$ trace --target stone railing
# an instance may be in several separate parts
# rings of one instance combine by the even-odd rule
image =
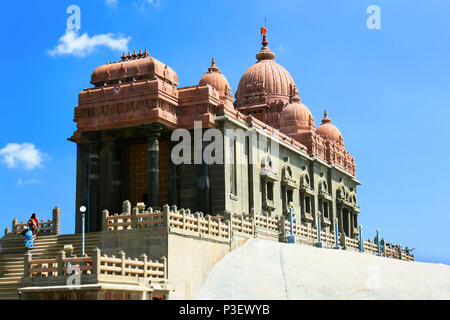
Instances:
[[[280,230],[279,226],[280,222],[280,220],[269,217],[269,215],[261,215],[255,214],[254,216],[255,226],[273,230],[278,231]]]
[[[134,229],[141,228],[146,228],[157,225],[163,225],[163,213],[159,211],[153,211],[151,207],[148,210],[140,212],[136,207],[131,210],[128,201],[124,202],[124,207],[126,211],[119,215],[120,214],[116,214],[110,215],[107,209],[103,211],[103,230],[107,231],[118,230]]]
[[[360,247],[359,240],[347,237],[344,233],[341,233],[343,239],[344,237],[343,247],[344,249],[349,250],[356,251],[360,251]]]
[[[177,229],[189,232],[195,235],[202,236],[206,235],[224,239],[230,239],[231,233],[231,226],[229,220],[223,220],[223,217],[213,216],[208,215],[204,216],[201,212],[192,213],[188,208],[187,210],[183,209],[177,210],[176,206],[172,206],[169,212],[168,206],[164,206],[163,211],[164,217],[168,216],[167,225],[176,230]]]
[[[293,226],[293,234],[297,237],[297,241],[304,244],[310,245],[314,245],[317,241],[317,230],[309,227],[294,223]],[[284,221],[284,225],[285,239],[290,233],[290,223],[289,219]]]
[[[298,242],[303,243],[309,245],[315,245],[318,241],[317,233],[317,229],[301,225],[294,223],[293,228],[293,232],[296,237]],[[324,247],[331,248],[336,246],[336,240],[334,234],[321,230],[321,241]],[[290,221],[286,219],[284,223],[285,225],[285,235],[286,239],[290,232]]]
[[[407,261],[414,261],[414,256],[410,254],[399,246],[400,245],[395,246],[391,245],[385,245],[383,250],[382,251],[382,255],[386,257],[389,257]]]
[[[377,254],[378,252],[378,245],[375,243],[368,241],[363,241],[363,244],[364,252],[368,252],[373,254]],[[381,253],[381,249],[380,247],[380,251]]]
[[[243,215],[240,215],[239,218],[235,216],[234,215],[231,219],[231,227],[233,231],[237,231],[244,234],[250,235],[254,235],[254,228],[252,219]]]
[[[59,207],[54,207],[52,215],[52,220],[48,220],[44,221],[44,220],[39,221],[39,231],[38,235],[42,236],[49,235],[60,235],[60,220],[61,212]],[[29,227],[27,222],[20,222],[19,223],[17,219],[13,219],[12,224],[12,232],[9,228],[5,228],[5,236],[13,236],[18,234]]]
[[[139,211],[137,207],[132,209],[128,200],[123,203],[123,214],[118,214],[110,215],[107,210],[103,210],[103,230],[108,231],[134,229],[162,226],[167,226],[176,230],[182,230],[193,235],[203,236],[206,235],[219,238],[230,239],[231,232],[229,222],[224,220],[222,216],[212,216],[208,215],[204,216],[203,213],[197,212],[193,213],[188,209],[182,209],[178,210],[176,206],[169,207],[168,205],[163,206],[162,211],[153,211],[152,207],[145,210]]]
[[[266,214],[232,214],[228,211],[222,215],[205,216],[200,212],[193,213],[188,209],[179,209],[175,206],[164,205],[161,211],[150,208],[143,210],[144,205],[140,203],[141,211],[136,207],[132,209],[129,201],[124,201],[122,214],[110,215],[107,210],[103,210],[103,230],[107,231],[145,228],[161,226],[165,226],[174,232],[178,231],[192,236],[209,237],[219,240],[231,240],[233,233],[245,237],[257,237],[258,232],[266,232],[265,238],[287,242],[287,237],[290,233],[290,221],[284,217],[279,218],[273,218]],[[293,231],[297,238],[297,242],[313,246],[318,242],[317,229],[298,224],[294,220]],[[360,251],[359,239],[348,238],[344,233],[339,233],[338,242],[343,249],[354,251]],[[332,248],[336,247],[336,239],[334,233],[321,230],[321,240],[323,247]],[[406,253],[386,247],[386,252],[382,252],[384,256],[413,261],[414,257]],[[369,241],[363,241],[363,251],[372,254],[378,254],[377,244]]]
[[[102,255],[99,249],[94,249],[92,256],[76,257],[66,257],[64,251],[59,252],[57,258],[49,259],[33,259],[30,251],[25,255],[24,266],[24,278],[39,277],[49,277],[64,276],[76,271],[82,274],[96,274],[140,277],[160,279],[166,279],[167,261],[163,256],[160,261],[147,260],[147,256],[144,254],[141,255],[141,260],[127,258],[123,251],[119,251],[119,257]]]
[[[336,245],[336,239],[334,234],[330,232],[327,232],[322,230],[321,233],[321,241],[325,247],[330,248],[334,248]]]

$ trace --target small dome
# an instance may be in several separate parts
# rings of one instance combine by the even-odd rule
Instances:
[[[199,85],[210,85],[218,91],[220,95],[221,99],[229,98],[229,99],[233,100],[231,88],[228,81],[224,75],[220,71],[215,64],[214,58],[212,58],[212,64],[207,73],[204,74],[199,83]]]
[[[328,117],[326,109],[324,113],[324,119],[323,117],[322,124],[316,129],[316,133],[320,135],[323,138],[332,142],[338,143],[339,144],[344,145],[343,140],[342,134],[341,133],[337,127],[331,123],[331,119],[329,118]]]
[[[300,98],[296,94],[291,100],[291,102],[284,108],[280,114],[280,131],[288,135],[305,132],[313,131],[315,127],[314,123],[314,119],[310,111],[307,106],[302,103]]]
[[[167,65],[149,56],[149,55],[146,49],[143,54],[142,52],[125,55],[124,53],[121,61],[100,66],[93,71],[91,78],[91,83],[97,86],[107,84],[117,83],[119,81],[125,82],[130,81],[134,78],[137,80],[146,79],[150,79],[157,77],[174,85],[178,85],[178,81],[177,74]]]
[[[240,81],[235,95],[236,101],[238,107],[245,105],[245,95],[256,93],[266,94],[269,99],[269,102],[280,100],[285,102],[289,102],[290,92],[291,88],[295,86],[294,80],[286,69],[274,61],[275,55],[267,46],[268,42],[265,34],[264,33],[261,51],[256,56],[259,61],[249,68],[243,75]]]

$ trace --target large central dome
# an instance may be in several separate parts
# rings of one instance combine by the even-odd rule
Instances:
[[[256,55],[258,62],[249,68],[244,74],[241,79],[235,96],[236,98],[236,103],[238,108],[247,104],[248,104],[248,98],[253,95],[258,95],[265,94],[269,100],[268,103],[279,101],[288,102],[295,84],[293,79],[286,69],[274,61],[275,55],[267,46],[268,44],[266,36],[264,34],[262,44],[263,46],[260,52]]]

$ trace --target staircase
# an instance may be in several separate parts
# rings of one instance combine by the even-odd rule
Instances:
[[[17,290],[20,286],[22,278],[24,274],[24,256],[27,251],[25,247],[23,235],[9,238],[0,238],[0,300],[18,300]],[[34,243],[34,247],[31,251],[33,259],[42,258],[56,258],[58,252],[62,250],[65,245],[73,245],[74,249],[74,254],[81,257],[81,234],[71,234],[69,235],[54,235],[38,237]],[[100,232],[86,233],[85,244],[85,252],[89,254],[93,250],[100,247],[100,241],[101,237]]]

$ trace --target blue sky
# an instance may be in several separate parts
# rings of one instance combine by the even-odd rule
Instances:
[[[126,39],[125,44],[131,50],[148,48],[150,55],[169,65],[177,72],[180,86],[196,85],[209,66],[212,55],[235,91],[241,76],[255,61],[255,55],[260,49],[259,29],[267,16],[269,46],[277,55],[276,60],[291,73],[300,92],[300,97],[313,113],[317,127],[320,123],[324,108],[343,134],[347,149],[355,157],[357,177],[362,183],[358,190],[358,200],[362,210],[360,218],[365,238],[373,237],[377,226],[388,242],[416,248],[416,260],[450,264],[449,209],[450,107],[450,2],[443,0],[398,0],[240,1],[213,2],[209,1],[139,0],[61,1],[5,2],[0,10],[2,89],[0,127],[0,220],[2,228],[9,226],[14,216],[25,221],[33,211],[41,218],[50,219],[52,208],[57,204],[62,210],[62,233],[74,232],[76,146],[66,140],[74,132],[73,111],[80,91],[89,86],[90,75],[97,66],[119,60],[122,52],[116,40]],[[67,8],[70,4],[81,7],[81,34],[87,33],[91,40],[97,35],[107,35],[109,46],[94,46],[92,51],[80,56],[81,51],[57,55],[48,54],[66,32]],[[368,5],[377,4],[381,10],[381,30],[369,30],[366,25]]]

